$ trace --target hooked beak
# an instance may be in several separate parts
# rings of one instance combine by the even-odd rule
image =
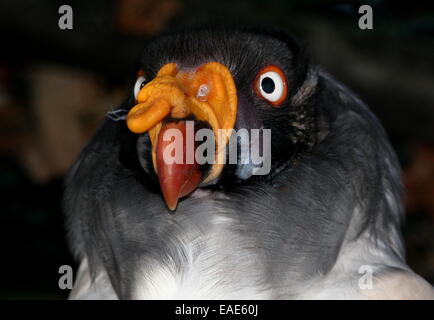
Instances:
[[[196,189],[199,184],[213,181],[220,175],[224,165],[225,150],[232,130],[235,124],[237,109],[237,96],[233,77],[225,66],[216,62],[209,62],[192,71],[178,71],[176,63],[169,63],[162,67],[155,78],[141,89],[137,97],[137,105],[130,110],[127,117],[127,126],[133,132],[138,134],[148,132],[152,145],[152,157],[154,169],[158,176],[161,190],[167,205],[171,211],[176,209],[179,198],[187,195]],[[186,119],[191,117],[207,123],[213,131],[216,149],[214,162],[206,176],[202,177],[199,164],[194,160],[192,163],[184,160],[189,157],[194,159],[195,148],[186,148],[189,144],[194,146],[194,136],[190,138],[186,131]],[[174,149],[173,144],[183,150],[182,162],[168,161],[165,150],[169,148]],[[164,134],[170,129],[176,129],[183,139],[172,141],[165,141]],[[193,153],[191,156],[185,153]]]

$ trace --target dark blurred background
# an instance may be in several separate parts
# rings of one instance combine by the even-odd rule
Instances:
[[[225,0],[136,0],[82,1],[0,0],[0,187],[0,298],[15,298],[64,299],[69,291],[58,289],[59,267],[65,263],[76,267],[65,242],[61,202],[63,177],[79,152],[99,124],[105,113],[119,104],[131,88],[135,60],[145,40],[167,30],[209,22],[267,24],[287,29],[297,36],[308,49],[315,61],[358,92],[382,121],[401,160],[407,192],[407,223],[404,230],[410,267],[434,284],[434,10],[422,2],[377,1]],[[372,5],[374,15],[374,30],[358,29],[358,7],[363,4]],[[69,4],[73,10],[73,30],[58,29],[59,6]]]

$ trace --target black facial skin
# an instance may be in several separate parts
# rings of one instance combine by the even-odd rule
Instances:
[[[225,261],[220,273],[230,290],[256,284],[258,291],[272,288],[272,298],[288,298],[296,296],[308,279],[313,279],[330,271],[343,247],[351,243],[364,252],[364,246],[357,246],[359,239],[369,239],[370,245],[386,256],[402,261],[404,253],[400,231],[402,212],[402,189],[398,162],[382,127],[374,115],[350,90],[309,62],[307,56],[289,35],[277,31],[238,29],[199,29],[165,35],[148,43],[141,54],[137,68],[144,71],[146,79],[153,79],[160,68],[167,63],[176,62],[180,68],[194,68],[210,61],[220,62],[229,69],[235,80],[238,97],[238,111],[235,129],[270,128],[272,133],[272,166],[270,174],[242,179],[235,174],[237,166],[227,164],[218,182],[205,188],[211,193],[200,199],[188,196],[179,202],[175,215],[170,215],[162,197],[150,159],[150,144],[146,134],[139,136],[129,131],[125,122],[106,119],[87,147],[83,151],[68,175],[64,200],[71,246],[77,259],[87,258],[92,279],[102,273],[107,274],[116,296],[120,298],[133,298],[138,271],[146,272],[149,261],[155,261],[176,273],[184,272],[187,265],[192,265],[183,238],[198,234],[206,249],[219,256],[217,261]],[[267,65],[275,65],[284,72],[288,85],[288,98],[277,108],[255,94],[253,82],[258,72]],[[230,219],[225,232],[216,234],[218,244],[230,240],[223,248],[213,247],[201,237],[215,233],[214,218]],[[131,95],[119,109],[129,110],[135,103],[131,88]]]

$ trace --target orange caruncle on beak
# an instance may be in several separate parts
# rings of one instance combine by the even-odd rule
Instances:
[[[127,117],[127,126],[133,132],[138,134],[148,132],[153,147],[152,154],[154,169],[158,175],[162,192],[168,206],[171,210],[175,210],[179,198],[184,196],[193,191],[201,182],[206,183],[216,179],[220,174],[223,168],[225,153],[225,148],[228,142],[230,131],[234,127],[237,111],[237,97],[235,85],[231,74],[225,66],[216,62],[209,62],[192,71],[178,71],[175,63],[169,63],[162,67],[155,78],[141,89],[137,97],[137,105],[132,108]],[[184,119],[192,116],[198,120],[207,122],[213,130],[216,145],[215,160],[207,176],[202,179],[198,163],[189,164],[167,163],[163,156],[165,147],[171,142],[163,141],[162,136],[167,129],[178,129],[184,138],[182,147],[185,153],[186,136],[185,123]],[[218,139],[219,129],[225,129],[227,133],[222,139]],[[168,117],[181,120],[167,123],[163,121]],[[194,152],[194,150],[187,150],[187,152]]]

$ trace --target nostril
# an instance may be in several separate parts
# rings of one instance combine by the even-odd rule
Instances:
[[[207,98],[210,90],[208,85],[204,84],[201,84],[197,91],[196,98],[202,101],[207,101]]]

